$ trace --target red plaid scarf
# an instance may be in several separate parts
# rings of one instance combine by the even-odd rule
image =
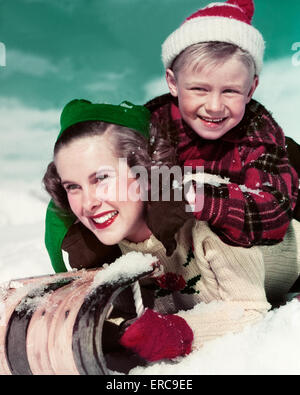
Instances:
[[[204,209],[194,214],[198,220],[207,221],[224,242],[233,245],[248,247],[255,245],[271,245],[282,241],[292,217],[298,193],[298,175],[289,163],[285,146],[285,138],[282,130],[263,106],[254,100],[248,104],[242,121],[234,128],[218,140],[205,140],[200,137],[183,121],[175,99],[168,94],[154,99],[145,105],[152,111],[152,123],[156,125],[162,134],[168,137],[171,142],[176,147],[179,164],[183,166],[203,166],[205,173],[214,174],[230,180],[229,184],[214,185],[204,184]]]

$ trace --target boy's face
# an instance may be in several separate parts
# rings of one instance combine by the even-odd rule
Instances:
[[[253,78],[245,65],[238,59],[232,58],[227,61],[214,66],[205,66],[195,71],[190,66],[182,70],[177,74],[176,79],[172,70],[167,68],[166,77],[170,92],[174,97],[178,97],[179,109],[184,120],[200,137],[210,140],[214,140],[223,136],[240,122],[244,116],[246,104],[249,102],[258,84],[258,77]]]

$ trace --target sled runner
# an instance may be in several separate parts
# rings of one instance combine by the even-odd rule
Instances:
[[[0,317],[0,374],[27,375],[39,374],[100,375],[110,374],[110,370],[114,370],[112,357],[108,366],[102,343],[103,327],[113,308],[114,302],[120,293],[130,286],[135,286],[137,295],[139,291],[137,280],[146,276],[154,270],[153,265],[144,272],[127,277],[122,276],[112,281],[108,280],[100,281],[108,269],[83,270],[47,276],[13,281],[2,291]],[[136,306],[141,309],[142,300],[136,300]],[[140,361],[136,357],[135,366]],[[126,351],[122,358],[127,358]]]

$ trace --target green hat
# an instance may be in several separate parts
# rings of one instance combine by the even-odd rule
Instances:
[[[102,121],[127,127],[135,130],[141,133],[144,137],[149,138],[150,111],[142,105],[135,105],[127,101],[125,101],[118,105],[99,103],[94,104],[89,101],[82,99],[76,99],[69,102],[64,108],[61,115],[60,122],[61,129],[57,138],[58,140],[63,132],[71,126],[80,122],[89,121]],[[67,214],[56,206],[52,200],[51,200],[48,206],[46,214],[45,233],[45,243],[55,272],[60,272],[67,271],[62,254],[62,243],[71,225],[75,222],[76,218],[73,214]]]
[[[150,113],[147,108],[141,105],[135,105],[127,101],[123,101],[120,105],[116,105],[101,103],[94,104],[89,101],[82,99],[80,100],[76,99],[69,102],[63,109],[60,120],[61,129],[58,138],[59,138],[64,131],[69,127],[77,123],[85,121],[102,121],[127,127],[139,131],[144,137],[149,138],[149,133]]]

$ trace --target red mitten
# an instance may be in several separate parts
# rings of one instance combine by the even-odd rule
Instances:
[[[121,337],[120,342],[123,346],[132,350],[148,361],[157,361],[163,359],[169,359],[188,354],[191,352],[191,346],[193,339],[193,332],[184,319],[176,315],[162,315],[148,308],[141,317],[126,329],[125,333]]]

